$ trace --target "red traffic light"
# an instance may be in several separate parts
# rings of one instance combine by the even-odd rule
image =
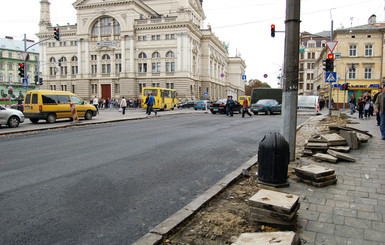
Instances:
[[[22,63],[20,63],[18,64],[20,68],[23,68],[24,66],[24,64]]]
[[[272,24],[271,27],[271,37],[275,37],[275,24]]]
[[[328,55],[328,59],[334,59],[334,55],[331,53],[329,54]]]

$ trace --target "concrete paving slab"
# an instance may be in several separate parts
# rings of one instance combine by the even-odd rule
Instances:
[[[235,245],[256,245],[254,244],[263,245],[269,245],[273,244],[282,245],[295,245],[300,244],[300,241],[295,233],[291,231],[287,232],[277,232],[255,233],[244,233],[232,244]]]
[[[293,210],[296,206],[299,200],[299,196],[280,192],[262,189],[249,199],[249,205],[253,207],[266,209],[278,212],[286,213],[287,214],[291,214]]]

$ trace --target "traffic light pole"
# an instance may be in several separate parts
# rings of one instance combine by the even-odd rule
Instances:
[[[299,57],[298,52],[299,48],[300,20],[300,0],[286,0],[285,41],[284,68],[284,74],[282,114],[282,134],[289,144],[290,152],[290,161],[295,161],[296,138],[297,116],[298,92]]]
[[[331,107],[332,97],[332,91],[333,87],[332,86],[332,82],[329,82],[329,104],[328,102],[329,106],[329,112],[328,114],[330,117],[331,113],[331,109],[332,105]],[[331,30],[330,41],[333,41],[333,20],[331,20]]]

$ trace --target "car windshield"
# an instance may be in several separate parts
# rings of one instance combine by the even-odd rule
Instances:
[[[228,99],[221,99],[217,101],[216,102],[216,103],[225,104],[226,104],[227,100]]]
[[[273,104],[271,103],[272,101],[271,100],[261,99],[263,100],[258,100],[256,104]]]

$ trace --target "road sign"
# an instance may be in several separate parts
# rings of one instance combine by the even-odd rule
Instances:
[[[338,41],[327,41],[326,44],[328,47],[331,53],[333,53],[333,51],[338,43]]]
[[[264,74],[264,78],[267,78],[269,76],[266,74]]]
[[[305,49],[301,49],[300,48],[299,53],[301,53],[305,52]]]
[[[335,58],[341,58],[341,53],[335,53]]]
[[[223,72],[220,76],[223,78],[224,76]]]
[[[329,82],[333,83],[331,82],[336,82],[336,76],[337,78],[336,73],[337,72],[326,72],[325,81],[325,82]]]
[[[21,52],[21,55],[24,62],[25,62],[29,60],[29,53],[27,52]]]
[[[208,96],[208,92],[204,92],[204,96],[207,97]]]
[[[242,75],[242,80],[246,80],[246,75]]]
[[[22,78],[22,86],[23,88],[27,88],[28,86],[28,79],[24,78],[23,80]]]

